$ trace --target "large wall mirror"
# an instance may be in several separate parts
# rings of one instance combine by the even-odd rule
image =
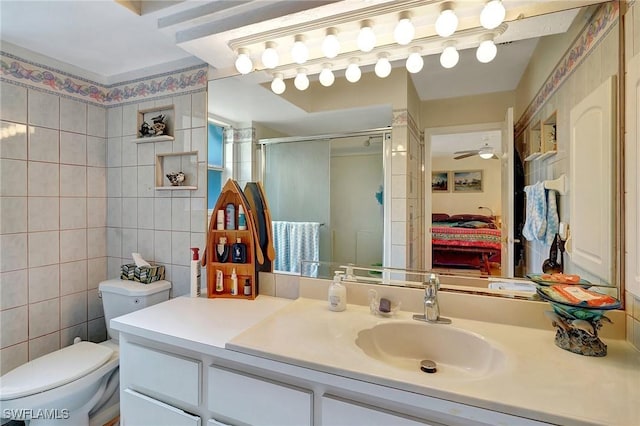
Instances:
[[[559,221],[579,230],[566,245],[553,242],[553,238],[528,239],[523,236],[526,206],[524,187],[566,176],[566,183],[576,182],[583,170],[593,166],[572,140],[577,106],[600,86],[609,84],[615,100],[619,67],[619,27],[616,1],[575,7],[564,1],[563,10],[510,22],[497,40],[497,56],[489,64],[476,61],[476,48],[461,49],[458,64],[449,70],[441,67],[439,51],[424,56],[424,67],[418,74],[407,73],[403,61],[394,63],[390,77],[382,79],[373,74],[373,67],[363,67],[361,80],[350,84],[338,70],[332,87],[324,87],[312,77],[309,89],[299,92],[288,79],[286,92],[278,96],[270,90],[271,74],[263,72],[215,78],[209,82],[209,115],[233,128],[235,142],[251,142],[250,148],[228,148],[224,155],[234,155],[231,176],[242,182],[265,176],[268,197],[274,211],[281,208],[297,221],[324,222],[328,236],[338,219],[331,216],[330,202],[326,219],[304,218],[305,198],[295,200],[301,215],[278,194],[279,186],[296,186],[299,194],[310,196],[347,189],[348,181],[341,182],[325,169],[326,177],[312,176],[311,169],[295,159],[296,154],[320,168],[320,158],[328,159],[327,170],[331,170],[332,151],[366,143],[379,144],[382,161],[364,165],[344,152],[339,155],[345,171],[367,171],[371,177],[371,200],[374,204],[376,187],[383,185],[386,205],[377,206],[382,225],[381,263],[413,269],[435,269],[458,277],[518,277],[541,272],[544,261],[555,255],[568,273],[577,273],[595,283],[614,286],[620,285],[616,248],[620,245],[616,210],[619,194],[614,165],[619,155],[614,104],[612,111],[614,128],[606,146],[611,157],[604,181],[597,189],[600,197],[611,202],[599,215],[582,215],[597,223],[578,223],[576,199],[590,198],[588,191],[578,185],[554,197]],[[490,217],[497,230],[497,247],[485,258],[472,253],[472,261],[435,251],[431,231],[436,214]],[[598,230],[597,239],[608,242],[604,253],[597,253],[599,262],[607,264],[599,270],[577,261],[569,246],[588,254],[591,241],[583,242],[586,225]],[[349,250],[335,250],[336,238],[326,237],[319,260],[356,263],[359,259]],[[390,126],[389,140],[369,139],[371,135],[349,140],[341,135]],[[418,130],[423,141],[404,155],[398,147],[414,138],[407,122]],[[352,242],[358,241],[357,228],[341,236]],[[403,265],[393,264],[393,251],[402,251]],[[468,223],[460,229],[485,228],[481,223]],[[404,174],[389,166],[403,162]],[[259,140],[290,142],[260,145]],[[292,156],[295,167],[281,162]],[[290,174],[271,176],[276,169]],[[353,206],[352,218],[362,213]],[[325,135],[339,135],[334,141]]]

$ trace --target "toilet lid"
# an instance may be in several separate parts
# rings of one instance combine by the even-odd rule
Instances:
[[[113,350],[103,345],[82,341],[33,360],[14,369],[2,376],[0,383],[0,400],[8,400],[22,397],[51,389],[73,381],[95,370],[107,362],[113,354]]]

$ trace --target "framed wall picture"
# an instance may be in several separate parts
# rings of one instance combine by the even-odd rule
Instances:
[[[448,171],[436,171],[432,173],[432,192],[448,192],[449,190]]]
[[[473,170],[471,171],[453,171],[453,192],[465,193],[474,192],[483,192],[483,170]]]

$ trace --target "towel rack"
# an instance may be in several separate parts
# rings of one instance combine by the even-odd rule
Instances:
[[[562,173],[557,179],[553,180],[545,180],[544,185],[545,189],[557,191],[561,195],[565,195],[568,190],[568,183],[566,175]]]

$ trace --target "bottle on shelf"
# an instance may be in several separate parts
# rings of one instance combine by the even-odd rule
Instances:
[[[190,297],[200,297],[201,293],[201,267],[199,259],[199,248],[191,248],[192,252],[193,252],[190,270]]]
[[[226,218],[225,229],[230,230],[234,230],[236,229],[235,224],[235,207],[233,203],[228,203],[226,207]]]
[[[231,295],[238,295],[238,280],[235,268],[233,268],[231,276]]]
[[[247,229],[246,220],[246,216],[242,205],[241,203],[238,207],[238,230],[245,230]]]
[[[244,284],[243,291],[243,295],[246,296],[251,296],[252,292],[251,286],[251,282],[249,278],[246,278]]]
[[[242,243],[241,238],[237,238],[235,242],[232,247],[231,259],[232,263],[247,263],[247,249],[246,244]]]

